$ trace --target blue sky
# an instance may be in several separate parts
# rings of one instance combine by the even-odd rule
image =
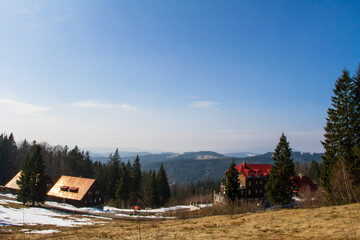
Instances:
[[[326,115],[335,82],[345,67],[353,74],[360,61],[360,1],[129,1],[5,1],[0,2],[0,125],[4,133],[13,132],[17,140],[23,139],[45,141],[53,145],[64,145],[86,147],[134,147],[147,150],[157,149],[180,152],[185,151],[210,150],[226,152],[247,150],[261,152],[273,149],[283,131],[287,136],[293,149],[314,152],[324,151],[321,144]]]

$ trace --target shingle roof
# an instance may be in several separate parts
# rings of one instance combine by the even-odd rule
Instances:
[[[256,177],[260,176],[259,173],[261,173],[261,176],[265,176],[265,178],[270,170],[271,170],[272,166],[273,165],[267,164],[246,164],[245,162],[240,165],[236,166],[236,168],[244,177],[248,177],[250,174],[251,172],[251,175]]]
[[[16,181],[21,179],[20,178],[21,171],[20,171],[4,186],[7,188],[9,188],[19,190],[19,187],[16,182]]]
[[[47,195],[57,197],[75,200],[82,200],[90,188],[94,183],[95,179],[76,177],[66,176],[62,176],[54,185],[50,190]],[[75,189],[73,188],[78,188],[78,192],[64,191],[60,190],[62,186],[67,186],[70,188]]]

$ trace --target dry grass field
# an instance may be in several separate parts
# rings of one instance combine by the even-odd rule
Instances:
[[[169,220],[161,221],[147,221],[141,222],[141,239],[189,239],[193,240],[198,239],[360,239],[360,204],[350,204],[352,205],[324,207],[312,209],[284,209],[261,213],[230,215],[213,216],[190,219]],[[45,226],[29,226],[26,228],[39,230],[46,229],[56,229],[62,232],[51,234],[25,234],[17,230],[18,227],[2,227],[3,230],[14,230],[11,232],[0,231],[0,239],[139,239],[139,226],[137,221],[112,220],[102,225],[97,225],[73,228],[60,228]]]

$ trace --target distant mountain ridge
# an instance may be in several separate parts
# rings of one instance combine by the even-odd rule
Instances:
[[[169,183],[187,184],[191,182],[203,181],[209,179],[218,180],[224,178],[224,173],[228,168],[233,159],[238,164],[245,162],[252,164],[273,164],[272,152],[269,152],[253,156],[237,157],[235,156],[242,156],[252,154],[250,153],[239,153],[229,154],[233,156],[228,156],[212,151],[200,151],[198,152],[185,152],[181,154],[168,152],[167,153],[140,155],[140,162],[143,170],[148,170],[150,169],[155,170],[159,169],[160,165],[163,164],[169,179]],[[321,159],[322,153],[311,153],[293,152],[292,156],[295,163],[297,161],[301,163],[310,162],[314,160],[320,163]],[[131,162],[135,159],[137,152],[132,156],[121,156],[122,161],[126,162],[131,160]],[[92,157],[92,161],[100,161],[104,163],[108,161],[108,156],[106,157]]]
[[[259,153],[242,152],[241,152],[237,152],[233,153],[225,153],[224,156],[231,157],[242,158],[246,157],[250,157],[260,155]]]

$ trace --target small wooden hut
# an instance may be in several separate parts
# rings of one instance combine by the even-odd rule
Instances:
[[[62,176],[54,185],[47,194],[52,200],[57,202],[70,204],[77,207],[92,207],[103,208],[104,200],[104,193],[95,179],[77,177],[67,176]]]

